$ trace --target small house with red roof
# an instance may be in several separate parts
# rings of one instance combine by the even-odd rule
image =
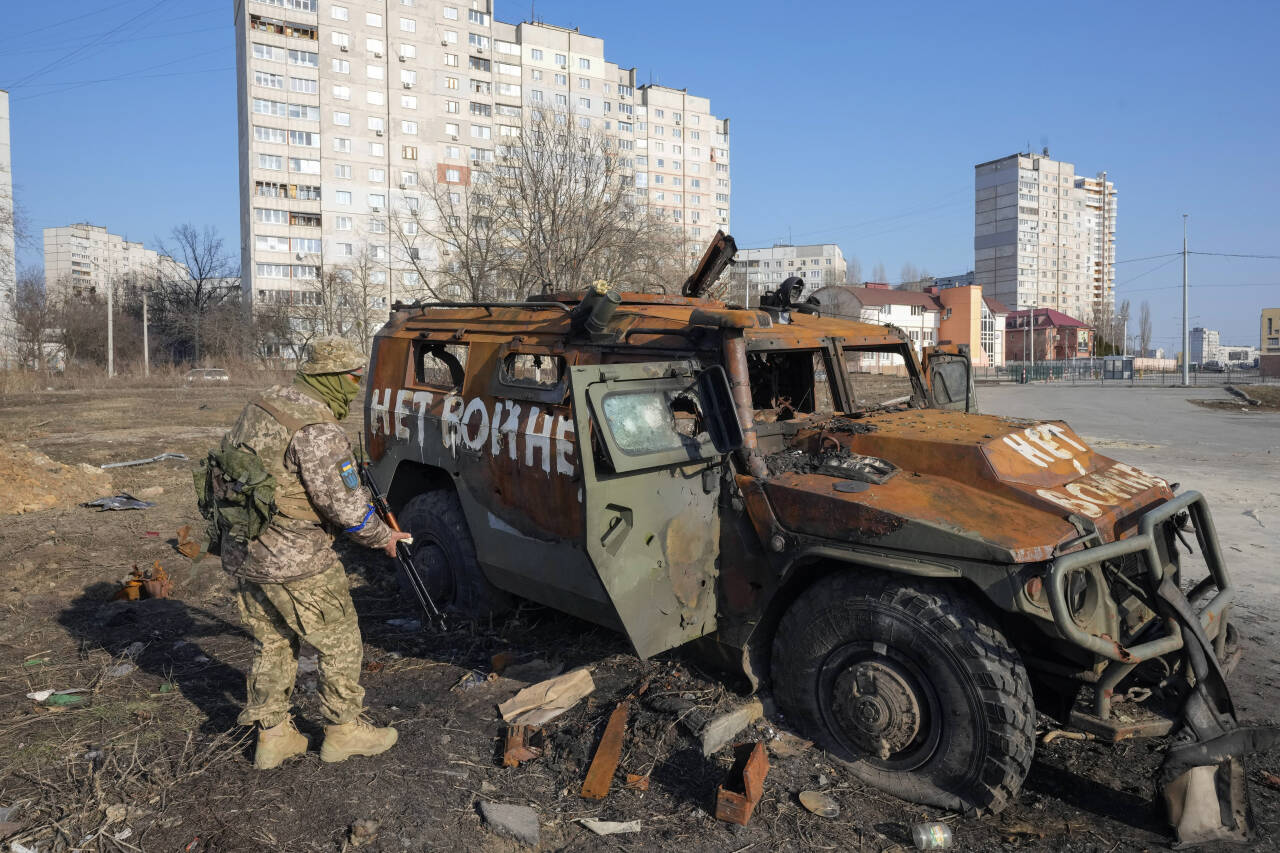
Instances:
[[[1010,312],[1006,318],[1005,331],[1005,352],[1007,361],[1028,361],[1034,353],[1035,361],[1063,360],[1082,357],[1089,357],[1092,353],[1094,330],[1083,322],[1053,309],[1041,308],[1033,311],[1022,310]]]

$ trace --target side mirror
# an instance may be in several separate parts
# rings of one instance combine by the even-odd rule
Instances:
[[[698,373],[696,382],[708,433],[717,452],[724,454],[740,449],[744,439],[742,427],[738,417],[727,375],[721,365],[714,365]]]

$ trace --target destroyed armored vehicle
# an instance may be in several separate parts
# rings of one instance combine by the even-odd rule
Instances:
[[[524,598],[623,632],[641,658],[686,645],[773,694],[787,722],[846,762],[859,778],[908,800],[970,812],[1000,810],[1019,789],[1032,761],[1036,708],[1105,740],[1167,732],[1187,701],[1184,631],[1156,593],[1164,579],[1181,582],[1179,549],[1198,544],[1211,574],[1189,596],[1217,659],[1229,654],[1228,609],[1233,593],[1203,497],[1098,453],[1065,423],[1018,420],[976,413],[969,354],[963,347],[926,347],[920,360],[903,330],[828,315],[791,280],[749,310],[699,296],[732,258],[732,240],[721,235],[678,296],[615,292],[605,286],[523,302],[397,305],[376,338],[367,375],[365,438],[376,480],[414,541],[413,568],[440,606],[477,618]]]

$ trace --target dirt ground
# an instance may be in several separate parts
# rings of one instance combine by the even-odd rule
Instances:
[[[676,696],[708,713],[740,703],[735,687],[678,653],[640,663],[620,637],[542,608],[526,605],[501,624],[439,632],[389,622],[420,617],[400,597],[390,561],[372,552],[344,549],[364,635],[366,703],[374,720],[399,728],[400,744],[384,756],[324,765],[315,751],[272,772],[252,770],[250,733],[235,726],[252,645],[238,624],[230,583],[213,558],[194,565],[175,551],[177,528],[197,521],[189,469],[235,417],[250,392],[243,388],[183,388],[45,392],[0,399],[0,442],[21,443],[63,465],[107,463],[178,451],[192,459],[110,470],[111,491],[147,492],[154,509],[103,513],[74,505],[107,493],[69,496],[59,506],[0,516],[0,838],[32,850],[189,851],[513,850],[527,849],[488,831],[477,810],[482,800],[531,806],[539,813],[542,850],[890,851],[911,849],[910,824],[938,818],[951,824],[960,850],[1119,851],[1164,849],[1169,840],[1152,781],[1163,754],[1161,739],[1107,745],[1066,739],[1040,746],[1022,795],[999,817],[968,819],[911,805],[860,784],[823,753],[786,734],[786,722],[773,714],[743,736],[769,742],[771,765],[763,799],[748,827],[735,827],[713,819],[715,791],[731,763],[728,749],[704,759],[696,741],[660,700]],[[516,659],[590,667],[598,689],[552,725],[547,756],[512,770],[502,766],[497,705],[524,685],[509,677],[487,680],[494,655],[504,652]],[[648,791],[616,787],[599,803],[579,798],[586,767],[613,706],[648,681],[649,691],[633,704],[619,773],[650,776]],[[1280,773],[1280,752],[1252,759],[1254,809],[1262,832],[1257,849],[1276,849],[1280,836],[1280,791],[1261,783],[1263,772]],[[173,600],[110,601],[129,569],[159,560],[175,580]],[[1248,672],[1250,695],[1276,700],[1280,652],[1273,635],[1250,650],[1265,657]],[[302,673],[295,696],[302,729],[318,743],[321,723],[313,673]],[[598,838],[573,821],[582,817],[642,821],[641,833]],[[838,818],[821,818],[802,809],[796,796],[807,789],[827,791],[841,807]],[[27,698],[31,691],[81,689],[61,708]],[[372,839],[351,835],[358,819],[379,822]],[[1206,419],[1225,416],[1209,409],[1195,410]],[[1249,630],[1275,633],[1264,622]]]

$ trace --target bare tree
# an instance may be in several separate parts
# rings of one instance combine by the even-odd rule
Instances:
[[[183,266],[185,270],[173,269],[173,280],[163,281],[158,292],[169,320],[176,328],[189,327],[191,331],[193,362],[199,363],[202,354],[201,325],[211,308],[238,294],[240,285],[233,260],[225,248],[223,239],[214,226],[205,226],[201,231],[189,223],[174,227],[169,242],[159,241],[160,252]]]
[[[872,280],[879,283],[884,283],[887,279],[887,273],[884,264],[878,261],[873,268],[872,273]]]
[[[1153,330],[1152,325],[1151,310],[1148,302],[1145,300],[1140,304],[1139,315],[1139,323],[1138,330],[1139,346],[1140,350],[1139,355],[1144,356],[1149,352],[1151,346]]]
[[[1092,313],[1091,323],[1094,329],[1094,335],[1095,341],[1094,354],[1099,356],[1109,354],[1109,350],[1114,350],[1114,339],[1112,335],[1115,313],[1112,303],[1105,298],[1094,303]]]
[[[862,271],[860,262],[855,256],[849,256],[846,260],[846,282],[850,284],[862,284]]]
[[[1118,305],[1113,323],[1112,338],[1113,343],[1118,339],[1121,343],[1120,352],[1124,353],[1127,347],[1127,343],[1124,339],[1127,335],[1127,325],[1130,315],[1130,301],[1125,299]]]
[[[900,275],[900,283],[907,283],[919,281],[920,277],[920,273],[917,267],[912,262],[907,262],[902,267]]]
[[[632,162],[621,156],[615,140],[600,132],[585,116],[529,108],[516,135],[508,136],[495,152],[477,149],[470,167],[445,167],[436,175],[418,175],[416,183],[427,188],[425,205],[408,198],[393,219],[392,231],[399,262],[416,272],[422,295],[432,300],[480,300],[520,298],[534,292],[579,291],[600,278],[622,288],[640,291],[666,291],[687,276],[689,249],[680,224],[646,205],[635,187]]]
[[[44,288],[44,274],[42,269],[24,269],[17,277],[13,308],[16,328],[16,356],[19,364],[43,371],[48,367],[49,346],[55,342],[55,308]]]

